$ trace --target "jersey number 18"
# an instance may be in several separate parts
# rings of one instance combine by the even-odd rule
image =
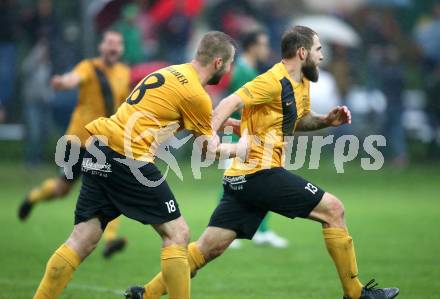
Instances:
[[[157,88],[161,86],[165,83],[165,79],[163,75],[159,73],[153,73],[144,78],[143,80],[132,92],[129,96],[126,101],[128,104],[133,105],[138,103],[141,101],[145,94],[148,89],[152,89]],[[145,83],[150,77],[154,77],[158,80],[157,81],[153,83],[145,84]],[[136,94],[137,92],[137,94],[136,98],[132,99],[132,97]]]

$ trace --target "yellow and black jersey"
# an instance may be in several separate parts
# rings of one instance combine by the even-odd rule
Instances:
[[[77,104],[71,117],[70,123],[66,133],[68,135],[76,135],[80,140],[83,147],[86,141],[90,136],[85,127],[90,122],[102,116],[112,115],[120,105],[126,98],[130,90],[130,71],[128,67],[122,63],[118,63],[110,67],[104,64],[101,58],[87,59],[80,62],[72,71],[80,77],[79,94]]]
[[[248,159],[244,164],[236,158],[229,169],[225,172],[225,176],[239,176],[256,172],[262,169],[284,166],[284,136],[289,136],[293,134],[297,121],[310,112],[310,106],[309,81],[304,78],[301,83],[296,82],[291,79],[283,63],[280,62],[265,73],[252,80],[235,92],[242,100],[244,104],[241,120],[241,131],[247,129],[250,136],[251,145]]]
[[[109,118],[102,117],[85,126],[91,135],[102,135],[107,138],[109,147],[115,151],[130,158],[149,162],[153,162],[157,146],[170,137],[179,129],[186,129],[201,135],[212,135],[212,104],[210,98],[201,84],[197,73],[191,63],[171,66],[159,70],[145,77],[134,89],[128,97],[126,102],[122,104],[114,115]]]

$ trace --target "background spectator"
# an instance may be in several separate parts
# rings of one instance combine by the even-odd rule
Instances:
[[[16,76],[17,45],[17,29],[19,24],[18,15],[18,7],[15,0],[0,0],[0,124],[6,119],[6,107],[12,99]]]
[[[136,23],[136,18],[139,12],[138,7],[134,4],[129,4],[123,8],[122,13],[122,17],[115,25],[115,29],[119,31],[123,35],[124,41],[124,51],[123,60],[127,63],[131,65],[136,64],[142,62],[144,57],[143,52],[143,46],[142,35],[140,30]]]
[[[25,58],[22,64],[23,78],[24,82],[23,87],[23,96],[25,100],[24,109],[24,113],[26,124],[26,138],[27,142],[26,149],[26,160],[29,165],[34,166],[40,163],[42,156],[43,149],[48,137],[49,128],[50,112],[49,102],[54,94],[49,84],[52,70],[51,67],[48,41],[42,37],[36,44]]]

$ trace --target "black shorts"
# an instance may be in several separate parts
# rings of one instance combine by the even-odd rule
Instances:
[[[297,175],[291,173],[283,168],[273,168],[262,170],[252,174],[240,176],[225,176],[223,180],[224,194],[219,204],[213,213],[208,226],[224,228],[232,230],[237,233],[237,238],[251,239],[257,230],[262,220],[269,211],[291,218],[299,217],[303,218],[307,218],[323,197],[324,191],[318,187]]]
[[[132,172],[131,168],[117,159],[127,160],[124,156],[117,153],[105,146],[98,146],[95,141],[94,145],[105,155],[105,162],[97,160],[90,152],[86,151],[82,164],[83,180],[75,212],[75,225],[95,217],[99,217],[103,230],[108,222],[122,214],[127,217],[145,224],[162,224],[178,218],[181,214],[176,200],[168,185],[154,164],[148,163],[139,168],[139,174],[143,180],[154,182],[157,186],[149,186],[139,181]],[[139,167],[139,161],[129,160],[132,164],[137,162]]]
[[[72,182],[72,183],[76,181],[80,178],[82,172],[81,169],[81,164],[84,156],[86,152],[86,150],[84,147],[80,147],[79,158],[77,162],[72,167],[72,176],[68,178],[66,175],[64,168],[60,168],[59,174],[62,179],[68,182]],[[68,142],[66,148],[64,161],[65,160],[66,162],[69,157],[72,145],[71,146],[71,142]]]

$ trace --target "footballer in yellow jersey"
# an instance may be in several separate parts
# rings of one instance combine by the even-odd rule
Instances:
[[[66,135],[73,135],[78,137],[82,147],[85,147],[85,142],[90,136],[85,127],[90,122],[102,116],[111,116],[125,100],[130,91],[130,72],[129,67],[119,62],[108,65],[103,58],[99,58],[87,59],[80,62],[72,71],[79,79],[79,92],[78,101],[71,117],[70,123],[67,130]]]
[[[53,254],[48,263],[45,274],[33,299],[57,298],[67,284],[76,268],[95,248],[108,222],[122,214],[143,224],[151,224],[162,238],[161,261],[161,268],[170,298],[190,299],[190,266],[194,262],[188,259],[189,229],[179,210],[179,206],[170,188],[153,162],[163,141],[174,134],[177,129],[186,129],[207,139],[208,147],[202,147],[209,155],[234,156],[237,148],[246,147],[246,142],[235,144],[220,144],[218,137],[212,129],[212,111],[211,100],[203,88],[209,84],[217,84],[225,73],[229,72],[234,57],[235,49],[233,40],[223,32],[213,31],[205,34],[200,41],[194,60],[187,64],[170,66],[150,74],[139,83],[113,116],[106,118],[100,118],[85,126],[93,136],[82,162],[83,180],[75,211],[75,225],[71,235],[61,247]]]
[[[310,112],[310,99],[309,92],[310,84],[308,78],[303,78],[301,83],[296,82],[290,78],[285,65],[281,62],[276,64],[268,71],[246,84],[234,93],[241,98],[244,106],[242,111],[241,124],[242,129],[246,128],[252,137],[250,149],[247,161],[243,162],[235,158],[232,165],[225,173],[226,176],[236,176],[250,174],[265,169],[279,167],[283,166],[284,137],[292,135],[297,122]]]
[[[52,79],[52,87],[57,90],[79,88],[78,100],[70,121],[66,134],[69,138],[68,152],[72,146],[80,147],[80,156],[77,163],[72,168],[72,177],[67,177],[62,169],[59,177],[46,179],[41,185],[34,188],[29,192],[20,207],[18,215],[22,222],[28,218],[34,206],[38,203],[49,200],[62,198],[70,192],[72,186],[81,174],[81,161],[85,151],[85,142],[90,136],[85,127],[90,122],[101,116],[111,116],[126,98],[130,90],[130,69],[119,61],[123,51],[123,41],[120,33],[113,31],[108,31],[103,34],[103,39],[99,46],[100,56],[96,58],[83,60],[69,73],[62,75],[55,75]],[[116,236],[117,220],[110,225],[105,235],[106,245],[103,253],[105,257],[109,257],[115,252],[123,248],[125,244],[125,239]]]
[[[295,26],[284,33],[281,46],[282,61],[265,73],[246,84],[233,94],[221,101],[213,113],[213,128],[219,127],[233,111],[243,108],[241,129],[249,131],[250,149],[248,158],[244,163],[237,160],[226,171],[223,179],[224,195],[211,217],[208,227],[197,242],[190,244],[189,260],[193,261],[191,269],[192,276],[207,263],[222,254],[235,238],[251,239],[266,214],[271,211],[289,218],[299,217],[314,220],[322,225],[324,238],[327,249],[336,267],[342,286],[344,299],[382,299],[395,298],[400,291],[396,288],[374,288],[372,280],[364,286],[359,279],[353,242],[344,220],[344,207],[339,199],[299,176],[292,173],[283,168],[283,137],[292,135],[295,130],[312,130],[351,123],[350,111],[344,106],[335,108],[326,115],[318,115],[310,111],[309,81],[317,82],[319,75],[318,65],[323,58],[318,36],[312,29],[302,26]],[[132,287],[127,291],[132,299],[157,299],[166,292],[166,284],[161,273],[143,287]]]
[[[212,135],[212,106],[210,98],[200,82],[197,72],[192,63],[187,63],[167,67],[156,71],[143,79],[135,88],[125,103],[121,105],[115,114],[109,118],[101,117],[86,126],[91,135],[102,135],[108,138],[108,146],[117,153],[138,160],[154,162],[155,149],[159,144],[173,135],[179,129],[186,129],[201,135]],[[147,131],[151,132],[139,139],[139,134]],[[131,122],[132,128],[127,127]],[[130,143],[125,149],[128,140]]]

